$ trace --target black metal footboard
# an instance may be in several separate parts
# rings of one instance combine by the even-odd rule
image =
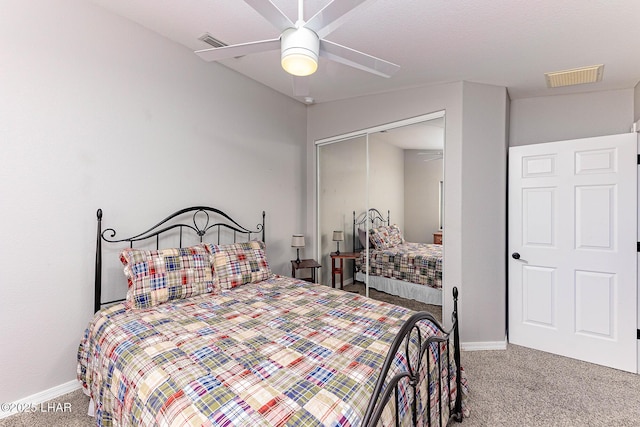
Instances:
[[[438,425],[442,426],[443,422],[442,413],[449,413],[449,418],[462,422],[462,401],[459,332],[457,305],[458,289],[453,287],[454,307],[452,314],[453,325],[451,331],[445,331],[436,319],[429,312],[418,312],[411,316],[400,329],[391,346],[384,363],[364,417],[363,426],[372,427],[377,425],[385,408],[393,395],[395,400],[395,414],[396,426],[400,426],[401,421],[398,413],[399,403],[399,388],[402,381],[411,393],[406,397],[410,400],[409,407],[411,414],[412,426],[425,425],[431,426],[431,396],[421,398],[426,401],[426,408],[420,409],[418,403],[420,398],[421,382],[426,381],[426,389],[429,394],[432,382],[429,350],[435,348],[437,353],[438,375],[436,381],[437,390],[433,387],[433,393],[437,392],[439,405]],[[451,339],[453,339],[454,355],[456,374],[456,397],[454,402],[451,401],[451,379],[450,370],[451,358],[450,349]],[[404,347],[403,357],[406,361],[407,367],[406,371],[394,373],[392,377],[388,378],[398,352],[402,352]],[[423,320],[427,320],[433,323],[438,331],[434,336],[424,337],[425,333],[419,328],[418,323]],[[442,396],[442,371],[443,355],[446,362],[447,379],[446,396]],[[412,359],[409,350],[412,345],[419,349],[417,358]],[[443,354],[442,349],[442,343],[446,343],[446,349]],[[426,369],[422,366],[426,358]],[[427,378],[419,378],[426,373]],[[415,360],[415,366],[411,365]]]

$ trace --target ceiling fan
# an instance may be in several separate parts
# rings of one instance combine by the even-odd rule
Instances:
[[[395,64],[324,39],[329,34],[358,12],[376,0],[333,0],[308,20],[304,21],[303,0],[298,0],[298,20],[294,23],[270,0],[243,0],[281,32],[279,38],[199,50],[194,52],[206,61],[216,61],[255,53],[281,49],[281,66],[290,74],[301,77],[313,74],[317,69],[319,56],[383,77],[390,77],[401,68]],[[295,95],[304,95],[303,92]]]
[[[443,159],[443,152],[439,150],[430,150],[428,151],[416,153],[420,156],[425,156],[422,160],[425,162],[431,162],[429,161],[439,160]]]

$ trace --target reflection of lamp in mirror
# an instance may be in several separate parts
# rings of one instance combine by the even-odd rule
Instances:
[[[299,250],[300,248],[305,246],[305,243],[304,236],[300,234],[293,234],[292,239],[291,246],[296,248],[297,252],[297,257],[296,262],[299,263],[301,262],[299,255]]]
[[[340,241],[343,241],[344,239],[344,232],[342,231],[333,231],[333,241],[337,242],[337,247],[336,254],[338,255],[340,254],[339,245]]]

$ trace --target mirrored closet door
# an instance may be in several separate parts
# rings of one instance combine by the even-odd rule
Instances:
[[[443,177],[444,151],[444,111],[366,130],[361,132],[317,142],[318,180],[318,252],[323,268],[320,282],[331,287],[335,281],[337,288],[341,280],[346,284],[364,284],[367,293],[372,288],[394,295],[436,305],[441,304],[442,284],[442,230],[441,217],[444,189]],[[405,268],[394,273],[389,270],[382,276],[375,268],[386,269],[382,264],[371,264],[370,276],[363,267],[356,271],[353,250],[364,251],[362,258],[374,254],[375,247],[367,248],[372,243],[368,232],[377,225],[384,225],[387,221],[398,229],[406,242],[429,246],[428,270],[409,271]],[[380,215],[376,224],[359,221],[374,208]],[[425,284],[439,290],[430,293],[424,289]],[[335,257],[338,246],[342,256]],[[354,227],[354,213],[358,224]]]

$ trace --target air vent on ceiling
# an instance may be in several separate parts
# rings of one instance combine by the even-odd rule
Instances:
[[[210,45],[215,48],[217,48],[227,46],[227,44],[215,38],[209,34],[205,33],[198,39]]]
[[[548,87],[551,88],[598,82],[602,80],[603,70],[604,64],[591,66],[554,72],[545,73],[546,82]]]

